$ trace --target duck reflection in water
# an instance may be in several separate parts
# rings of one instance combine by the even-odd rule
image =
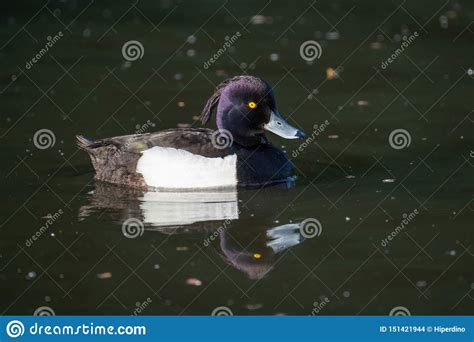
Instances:
[[[106,212],[108,217],[121,222],[131,218],[138,219],[143,222],[146,231],[155,231],[165,234],[193,234],[203,236],[202,243],[203,249],[211,245],[226,262],[235,268],[247,274],[250,279],[260,279],[273,269],[279,254],[291,247],[302,243],[304,239],[300,232],[300,223],[292,223],[275,226],[269,226],[239,211],[239,204],[237,191],[233,189],[195,192],[150,192],[134,189],[127,189],[97,181],[95,191],[91,192],[90,202],[79,209],[79,219],[83,220],[92,215],[102,215]],[[272,190],[268,190],[258,195],[265,196],[272,196]]]

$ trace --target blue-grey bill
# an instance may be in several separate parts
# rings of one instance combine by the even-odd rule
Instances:
[[[286,139],[291,139],[304,138],[305,134],[300,130],[292,126],[288,123],[285,120],[278,112],[274,112],[272,111],[270,119],[268,123],[264,125],[265,129],[277,135]]]

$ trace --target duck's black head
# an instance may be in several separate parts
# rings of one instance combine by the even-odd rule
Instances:
[[[265,130],[270,131],[284,138],[291,139],[299,138],[304,136],[303,132],[289,125],[279,113],[276,108],[276,104],[271,86],[264,81],[258,78],[250,76],[237,76],[222,83],[217,87],[215,92],[208,101],[202,113],[201,118],[204,125],[210,120],[212,111],[216,109],[216,119],[217,127],[221,130],[228,130],[232,135],[233,141],[244,146],[254,146],[266,142]]]

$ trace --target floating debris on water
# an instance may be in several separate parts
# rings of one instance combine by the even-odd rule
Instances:
[[[275,62],[279,60],[279,54],[275,53],[272,53],[270,56],[270,60],[273,62]]]
[[[178,123],[177,126],[179,128],[188,128],[192,127],[192,125],[188,123]]]
[[[422,280],[418,281],[416,283],[417,288],[418,287],[426,287],[427,283],[426,281]]]
[[[82,34],[84,38],[90,38],[91,34],[91,29],[89,28],[85,28],[87,29],[84,29]]]
[[[178,81],[179,81],[183,79],[183,75],[181,73],[177,73],[174,75],[174,79]]]
[[[439,17],[439,21],[441,26],[441,28],[446,29],[448,28],[448,17],[444,15],[443,15]]]
[[[339,137],[339,135],[334,134],[332,135],[328,135],[328,139],[338,139]]]
[[[372,42],[370,45],[370,49],[375,50],[380,50],[382,47],[383,46],[382,43],[378,42]]]
[[[331,80],[334,79],[339,78],[339,72],[338,70],[331,67],[330,67],[326,69],[326,78],[327,80]]]
[[[388,178],[389,179],[383,179],[382,182],[385,183],[393,183],[397,180],[396,179],[392,179]]]
[[[347,216],[346,218],[345,216],[345,221],[348,222],[352,219],[351,218]]]
[[[123,71],[129,69],[131,66],[133,64],[129,61],[124,61],[121,66],[121,70]]]
[[[180,101],[177,103],[178,107],[182,108],[185,107],[185,102],[181,101]]]
[[[195,44],[197,40],[196,36],[192,35],[191,35],[187,37],[187,42],[191,44]]]
[[[344,178],[350,179],[354,179],[356,177],[353,175],[348,175]]]
[[[156,270],[160,269],[160,265],[158,264],[156,264],[152,267]]]
[[[200,286],[202,285],[202,281],[196,278],[189,278],[186,280],[186,284],[192,286]]]
[[[457,253],[456,250],[450,250],[446,252],[447,255],[452,256],[456,256]]]
[[[344,291],[343,293],[343,297],[348,298],[350,297],[350,292],[348,291]]]
[[[340,36],[339,32],[337,31],[329,31],[331,32],[327,32],[326,35],[325,34],[327,40],[338,40]]]
[[[36,278],[37,275],[35,271],[31,271],[27,273],[25,277],[27,280],[31,280]]]
[[[176,246],[176,251],[188,251],[189,249],[189,247],[185,246],[178,246],[177,248]]]
[[[269,16],[257,15],[253,15],[255,16],[252,16],[250,21],[253,25],[272,24],[273,22],[273,17]]]
[[[357,100],[357,105],[362,107],[362,106],[364,107],[369,105],[369,102],[365,100],[359,100],[358,102]]]
[[[102,272],[104,273],[99,273],[97,274],[97,278],[102,280],[107,279],[113,278],[112,277],[112,273],[110,272]]]
[[[196,51],[193,49],[189,49],[186,51],[186,55],[189,57],[194,57],[196,55]]]
[[[263,306],[263,304],[259,303],[254,303],[252,304],[246,304],[246,308],[251,311],[257,310],[262,308]]]

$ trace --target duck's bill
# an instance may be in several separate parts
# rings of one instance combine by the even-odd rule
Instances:
[[[291,139],[304,138],[305,134],[300,130],[292,126],[288,123],[285,120],[278,112],[274,112],[272,111],[270,119],[268,123],[264,125],[265,129],[286,139]]]

